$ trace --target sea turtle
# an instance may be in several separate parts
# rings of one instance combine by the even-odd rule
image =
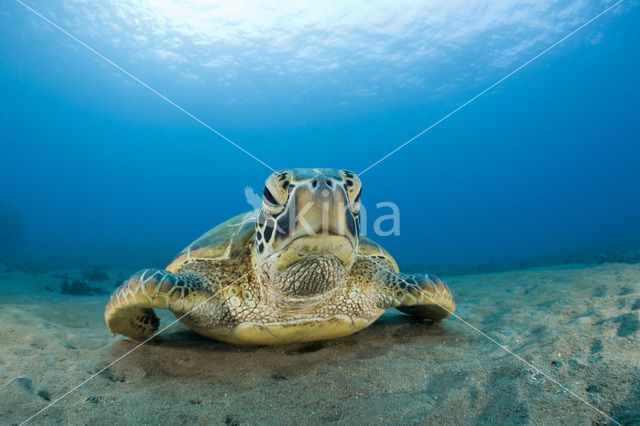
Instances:
[[[431,274],[400,274],[395,260],[378,244],[359,234],[361,182],[352,171],[331,169],[291,169],[274,172],[266,181],[261,208],[257,210],[237,216],[215,227],[190,245],[163,270],[145,269],[135,274],[114,291],[105,309],[105,320],[110,331],[134,338],[150,337],[160,324],[152,308],[168,309],[195,332],[221,341],[238,344],[279,344],[335,338],[352,334],[368,326],[389,308],[394,307],[414,316],[439,321],[455,311],[455,302],[447,285]]]

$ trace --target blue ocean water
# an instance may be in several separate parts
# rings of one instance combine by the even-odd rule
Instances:
[[[275,169],[295,167],[335,167],[359,173],[607,8],[612,2],[547,1],[517,4],[509,2],[450,2],[436,5],[351,3],[268,5],[254,3],[116,2],[32,0],[28,5]],[[599,252],[640,245],[640,15],[636,1],[625,1],[363,174],[363,201],[368,213],[368,233],[405,265],[463,266],[487,263],[509,264],[584,250]],[[187,244],[214,225],[251,208],[245,196],[246,186],[258,194],[271,171],[18,3],[7,0],[0,5],[0,122],[3,130],[0,163],[1,252],[6,261],[46,263],[51,265],[121,267],[163,266]],[[377,203],[398,205],[400,235],[373,235],[374,220],[391,212]]]

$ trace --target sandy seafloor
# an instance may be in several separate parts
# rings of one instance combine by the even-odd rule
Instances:
[[[179,324],[133,352],[31,420],[36,424],[272,424],[345,423],[377,424],[607,424],[612,422],[515,358],[458,319],[450,317],[440,324],[420,323],[392,309],[368,329],[339,340],[271,347],[234,346],[202,338]],[[596,266],[567,266],[475,275],[444,277],[456,294],[459,315],[541,369],[622,424],[640,424],[640,264],[608,263]],[[48,274],[30,275],[0,270],[0,424],[18,424],[135,346],[135,342],[110,335],[102,319],[107,296],[67,296],[43,288],[59,289],[61,280]],[[112,279],[100,285],[111,292],[118,277],[134,271],[108,271]],[[163,323],[175,318],[164,310]]]

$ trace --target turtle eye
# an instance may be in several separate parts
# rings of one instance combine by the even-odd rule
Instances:
[[[360,201],[362,189],[360,187],[360,189],[357,195],[354,199],[350,204],[350,208],[355,212],[359,211],[360,205]]]
[[[360,201],[362,190],[362,189],[361,187],[357,195],[354,200],[354,203],[359,203]]]
[[[361,183],[358,177],[354,172],[347,170],[340,170],[342,177],[344,188],[347,193],[351,210],[355,212],[359,211],[360,204],[361,188]]]
[[[279,204],[269,189],[265,186],[263,193],[263,199],[265,200],[269,203],[275,206],[278,206]]]

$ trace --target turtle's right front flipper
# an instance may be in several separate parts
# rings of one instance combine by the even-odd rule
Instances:
[[[105,321],[112,334],[121,334],[131,338],[141,338],[151,335],[158,329],[159,320],[152,308],[170,309],[175,315],[184,315],[196,306],[210,298],[212,294],[202,286],[200,278],[196,273],[190,272],[174,274],[162,270],[146,269],[135,274],[114,291],[105,309]]]

